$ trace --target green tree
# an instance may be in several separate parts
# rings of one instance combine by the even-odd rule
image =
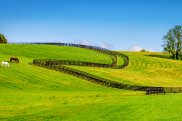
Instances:
[[[4,43],[7,44],[7,40],[3,34],[0,34],[0,43]]]
[[[143,49],[141,50],[139,51],[141,52],[149,52],[147,50]]]
[[[168,52],[172,54],[173,59],[179,59],[179,54],[181,53],[182,47],[182,26],[178,25],[179,26],[176,26],[168,31],[166,35],[164,35],[163,39],[164,39],[163,43],[165,44],[162,45],[165,52]]]

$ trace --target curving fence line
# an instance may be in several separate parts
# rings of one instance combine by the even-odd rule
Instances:
[[[79,44],[63,43],[20,43],[23,44],[39,44],[50,45],[67,46],[83,48],[92,50],[101,53],[109,55],[112,59],[112,63],[110,64],[95,63],[79,61],[63,60],[59,60],[41,59],[34,59],[33,62],[35,65],[49,69],[51,69],[65,73],[94,83],[109,87],[120,89],[130,90],[141,91],[145,91],[150,88],[160,88],[164,89],[166,93],[175,93],[182,92],[182,87],[156,87],[146,86],[132,85],[119,82],[117,82],[94,75],[77,69],[74,69],[63,65],[71,65],[84,66],[97,67],[108,68],[121,69],[126,67],[129,63],[129,58],[127,55],[117,52],[109,50],[104,48],[93,46],[83,45]],[[124,62],[125,63],[121,65],[117,65],[118,57],[119,57],[123,58]]]
[[[46,66],[56,64],[72,65],[89,66],[96,67],[113,68],[117,69],[121,69],[125,67],[129,64],[129,57],[126,55],[118,52],[112,51],[108,49],[103,48],[95,46],[84,45],[80,44],[63,43],[30,43],[33,44],[43,44],[50,45],[67,46],[76,47],[88,49],[99,52],[99,53],[106,54],[110,56],[112,60],[112,64],[93,63],[89,62],[77,61],[65,60],[41,60],[39,61],[44,61],[44,62],[46,61],[46,65],[48,65]],[[120,57],[123,58],[124,62],[125,63],[121,65],[117,65],[118,59],[116,58]]]
[[[48,43],[34,42],[28,43],[30,42],[17,42],[15,43],[10,43],[13,44],[33,44],[37,45],[35,44],[42,45],[52,45],[65,46],[76,47],[88,49],[99,52],[99,53],[106,54],[111,57],[112,61],[112,64],[111,65],[113,65],[112,67],[114,68],[114,64],[116,66],[115,68],[122,68],[126,67],[129,63],[129,57],[126,55],[118,52],[112,51],[111,50],[100,47],[87,45],[78,44],[66,43]],[[124,64],[123,65],[119,65],[118,67],[117,62],[118,62],[117,58],[119,57],[123,58],[124,62]],[[109,66],[107,67],[110,67],[110,64]]]

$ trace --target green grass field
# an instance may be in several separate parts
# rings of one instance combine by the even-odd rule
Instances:
[[[154,86],[173,87],[182,87],[182,61],[167,59],[169,55],[159,53],[141,52],[123,52],[130,57],[130,62],[129,66],[123,69],[113,69],[97,68],[77,67],[73,66],[71,67],[76,68],[93,74],[99,76],[101,76],[108,79],[119,82],[122,82],[133,85],[139,85]]]
[[[18,56],[23,63],[25,58],[27,60],[31,62],[33,61],[31,60],[37,58],[40,59],[53,59],[68,60],[72,60],[90,62],[101,62],[105,64],[110,64],[112,60],[111,59],[109,56],[85,49],[78,48],[74,47],[58,46],[44,45],[33,45],[15,44],[11,44],[7,45],[0,45],[1,50],[0,57],[0,61],[3,60],[10,60],[8,59],[12,56]]]
[[[181,112],[182,108],[181,94],[152,95],[146,96],[145,92],[122,90],[104,87],[78,78],[61,73],[56,71],[43,68],[28,64],[35,58],[52,59],[75,60],[94,62],[111,63],[111,59],[109,56],[89,50],[71,47],[66,47],[42,45],[0,45],[1,50],[0,53],[0,61],[7,60],[12,56],[17,56],[20,60],[20,64],[10,63],[10,68],[0,68],[0,120],[5,121],[50,121],[54,120],[79,121],[107,121],[112,120],[121,121],[131,121],[135,120],[146,121],[163,120],[167,121],[176,120],[181,120],[182,118]],[[128,83],[135,83],[143,85],[162,85],[167,86],[172,85],[176,86],[180,85],[181,75],[180,76],[182,62],[159,57],[145,56],[151,54],[160,55],[160,53],[142,53],[126,52],[124,53],[130,57],[130,63],[128,67],[124,69],[109,69],[85,67],[79,67],[71,66],[71,67],[86,71],[107,78],[109,78],[115,81],[120,81]]]

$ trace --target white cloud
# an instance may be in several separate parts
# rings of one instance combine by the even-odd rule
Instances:
[[[113,47],[110,43],[104,42],[102,42],[100,46],[100,47],[108,49],[113,49]]]
[[[79,44],[86,45],[90,45],[90,42],[86,41],[79,41]]]
[[[77,43],[83,45],[92,45],[89,41],[83,40],[73,40]]]
[[[137,51],[138,52],[142,50],[143,49],[150,52],[154,52],[154,50],[152,49],[147,49],[136,45],[132,47],[128,50],[131,51]]]
[[[113,45],[107,42],[98,43],[94,43],[90,41],[86,40],[75,39],[74,42],[75,43],[79,44],[86,45],[96,46],[108,49],[113,49]]]
[[[143,48],[139,46],[134,46],[129,49],[131,51],[141,51]]]
[[[154,50],[152,49],[145,49],[150,52],[154,52]]]

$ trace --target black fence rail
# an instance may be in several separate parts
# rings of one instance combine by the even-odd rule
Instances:
[[[38,66],[46,68],[51,69],[65,73],[82,79],[87,80],[94,83],[109,87],[120,89],[130,90],[139,91],[146,91],[150,88],[163,88],[161,89],[165,91],[165,93],[178,93],[182,92],[182,87],[162,87],[146,86],[132,85],[119,82],[116,82],[111,80],[96,76],[92,74],[79,70],[64,66],[64,65],[68,65],[87,66],[95,67],[110,68],[121,69],[126,67],[129,63],[129,57],[126,55],[125,54],[109,50],[104,48],[93,46],[77,44],[65,43],[39,43],[35,42],[37,43],[10,43],[13,44],[34,44],[51,45],[66,46],[77,47],[81,48],[90,49],[96,51],[100,53],[106,54],[110,56],[112,60],[112,63],[110,64],[95,63],[79,61],[63,60],[42,59],[34,59],[32,63]],[[118,61],[117,57],[119,57],[123,58],[124,62],[124,64],[122,65],[117,65],[117,61]]]
[[[84,66],[97,67],[108,68],[121,69],[125,67],[129,64],[129,57],[121,53],[112,51],[111,50],[99,47],[86,45],[77,44],[65,43],[17,43],[20,44],[35,44],[50,45],[67,46],[83,48],[88,49],[99,52],[99,53],[106,54],[111,57],[112,61],[112,63],[111,64],[95,63],[79,61],[65,60],[61,60],[43,59],[35,59],[33,60],[33,64],[50,69],[51,69],[66,73],[89,81],[99,84],[109,87],[110,87],[121,89],[138,90],[142,87],[138,86],[132,86],[121,83],[115,82],[114,81],[99,77],[92,74],[86,73],[86,72],[75,69],[68,67],[62,66],[65,65],[71,65]],[[124,62],[125,63],[121,65],[117,65],[117,61],[118,61],[117,57],[119,57],[123,58]]]
[[[168,93],[181,93],[182,91],[182,87],[163,87],[164,90]]]
[[[113,68],[118,69],[120,68],[121,69],[127,66],[128,66],[129,62],[129,57],[127,55],[117,52],[107,49],[95,46],[85,45],[80,44],[64,43],[23,43],[26,44],[35,44],[50,45],[66,46],[76,47],[88,49],[96,51],[100,53],[106,54],[110,56],[112,60],[112,64],[108,64],[94,63],[84,62],[86,63],[82,62],[77,62],[80,63],[81,66],[87,66],[89,65],[95,67]],[[123,58],[124,62],[124,64],[122,65],[117,65],[118,58],[117,60],[117,58],[118,56],[122,58]],[[71,63],[72,62],[67,60],[67,64],[65,65],[72,65]],[[57,63],[54,61],[54,62],[52,61],[53,63]],[[73,64],[73,65],[77,65],[78,64]],[[75,63],[77,63],[76,60]],[[59,62],[61,63],[60,60]]]
[[[34,64],[41,67],[58,71],[71,75],[75,76],[82,79],[87,80],[94,83],[109,87],[121,89],[132,90],[141,90],[143,91],[145,87],[139,86],[129,85],[122,83],[116,82],[111,80],[96,76],[92,74],[76,69],[75,69],[61,65],[57,63],[58,64],[52,64],[46,65],[46,63],[42,61],[38,60],[34,60],[33,63]]]
[[[91,82],[94,83],[105,86],[113,88],[128,90],[139,91],[146,91],[151,88],[162,88],[165,92],[166,93],[178,93],[182,92],[182,87],[162,87],[146,86],[132,85],[119,82],[117,82],[107,79],[91,74],[80,70],[71,68],[66,66],[60,65],[58,62],[56,65],[56,63],[48,65],[46,65],[46,63],[42,61],[38,60],[34,60],[33,62],[35,65],[49,69],[55,70],[58,71],[74,76]]]
[[[53,42],[55,43],[46,42],[48,43],[44,42],[45,43],[41,42],[18,42],[14,43],[9,43],[12,44],[33,44],[38,45],[36,44],[41,45],[52,45],[65,46],[76,47],[88,49],[99,52],[100,53],[106,54],[110,56],[112,60],[112,64],[110,65],[117,65],[117,60],[118,61],[117,57],[119,57],[123,58],[124,62],[124,64],[120,67],[122,68],[126,67],[129,63],[129,57],[127,55],[117,52],[107,49],[101,47],[86,45],[79,44],[65,43],[59,43]],[[117,66],[116,66],[116,68],[120,68]]]
[[[34,59],[33,62],[34,64],[39,65],[39,63],[40,63],[45,66],[60,65],[68,65],[83,66],[95,67],[108,68],[121,69],[125,67],[124,65],[108,64],[97,63],[87,62],[81,61],[65,60],[61,60],[45,59]]]

